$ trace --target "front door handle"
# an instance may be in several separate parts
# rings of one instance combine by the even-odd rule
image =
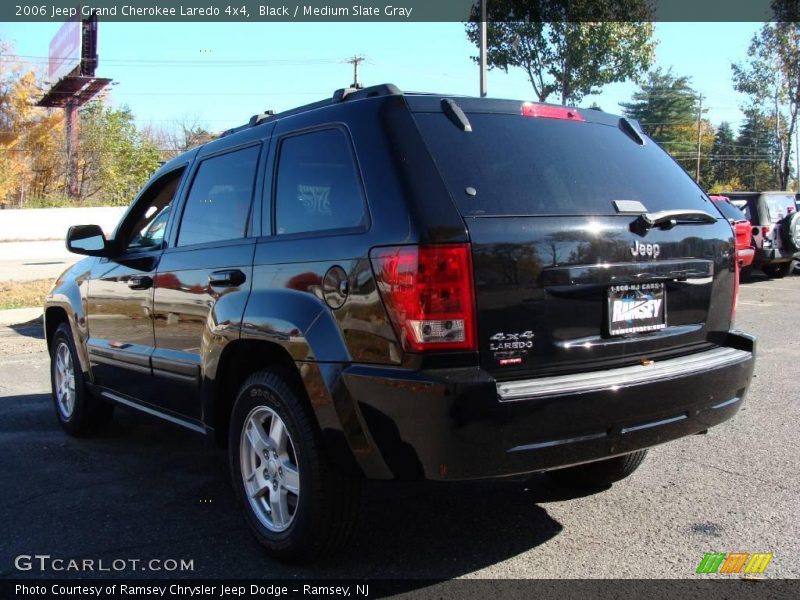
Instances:
[[[144,275],[137,275],[129,277],[127,284],[129,288],[133,290],[145,290],[150,288],[153,284],[153,280],[150,276]]]
[[[246,275],[241,270],[235,269],[225,270],[215,271],[210,274],[208,280],[210,287],[232,287],[239,286],[246,281]]]

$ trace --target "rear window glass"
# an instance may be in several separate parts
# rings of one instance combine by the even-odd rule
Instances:
[[[727,201],[719,201],[714,203],[715,205],[727,220],[740,221],[746,218],[743,212],[729,202]]]
[[[341,129],[327,129],[289,137],[281,142],[275,195],[276,207],[276,229],[278,234],[287,234],[358,228],[366,223],[365,204],[360,181],[348,139]]]
[[[616,215],[613,200],[638,200],[650,211],[685,209],[713,210],[699,188],[667,154],[650,140],[642,147],[617,127],[591,123],[566,122],[562,120],[499,114],[468,114],[473,132],[463,132],[442,113],[417,113],[414,117],[461,213],[466,216],[503,215]]]
[[[775,194],[762,195],[768,212],[769,218],[772,223],[776,223],[780,221],[796,209],[795,202],[795,196],[792,194],[781,195]]]

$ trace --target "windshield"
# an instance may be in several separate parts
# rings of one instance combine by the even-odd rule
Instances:
[[[615,215],[614,200],[639,200],[649,212],[676,209],[698,209],[717,214],[698,186],[664,151],[649,139],[642,146],[617,127],[586,122],[568,122],[558,119],[524,117],[520,115],[468,113],[473,132],[463,132],[442,113],[417,113],[415,117],[426,142],[462,215],[468,216],[517,215]]]

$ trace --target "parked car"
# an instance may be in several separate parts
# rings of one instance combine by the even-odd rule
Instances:
[[[768,277],[781,278],[790,273],[792,258],[800,249],[800,219],[796,210],[795,194],[790,192],[773,191],[769,192],[724,192],[734,205],[740,208],[752,225],[752,237],[755,253],[753,268],[760,268]]]
[[[715,195],[708,196],[715,202],[717,207],[725,218],[729,221],[734,231],[736,248],[736,255],[739,262],[740,275],[744,269],[748,271],[754,259],[755,249],[752,245],[752,237],[751,224],[742,211],[731,203],[729,198],[725,196]]]
[[[61,275],[45,302],[45,334],[52,358],[52,387],[57,418],[68,434],[86,434],[110,418],[115,403],[216,438],[228,451],[233,483],[252,531],[274,557],[308,560],[337,547],[353,528],[360,479],[462,480],[514,476],[545,471],[566,485],[607,486],[633,473],[649,447],[706,430],[731,418],[740,409],[753,373],[755,339],[730,328],[739,284],[730,226],[685,172],[631,120],[598,111],[516,101],[402,93],[392,85],[338,91],[328,100],[278,114],[255,115],[248,123],[163,165],[134,201],[109,240],[92,224],[70,228],[66,246],[87,257]]]

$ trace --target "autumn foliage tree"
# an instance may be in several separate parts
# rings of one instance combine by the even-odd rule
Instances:
[[[66,155],[63,110],[36,107],[36,103],[45,93],[41,75],[23,61],[18,60],[9,44],[0,42],[0,203],[13,206],[61,204],[65,202]],[[160,149],[136,125],[132,113],[126,108],[115,108],[96,101],[81,109],[80,146],[78,157],[80,192],[78,202],[98,204],[128,204],[139,188],[157,168],[161,157]]]

